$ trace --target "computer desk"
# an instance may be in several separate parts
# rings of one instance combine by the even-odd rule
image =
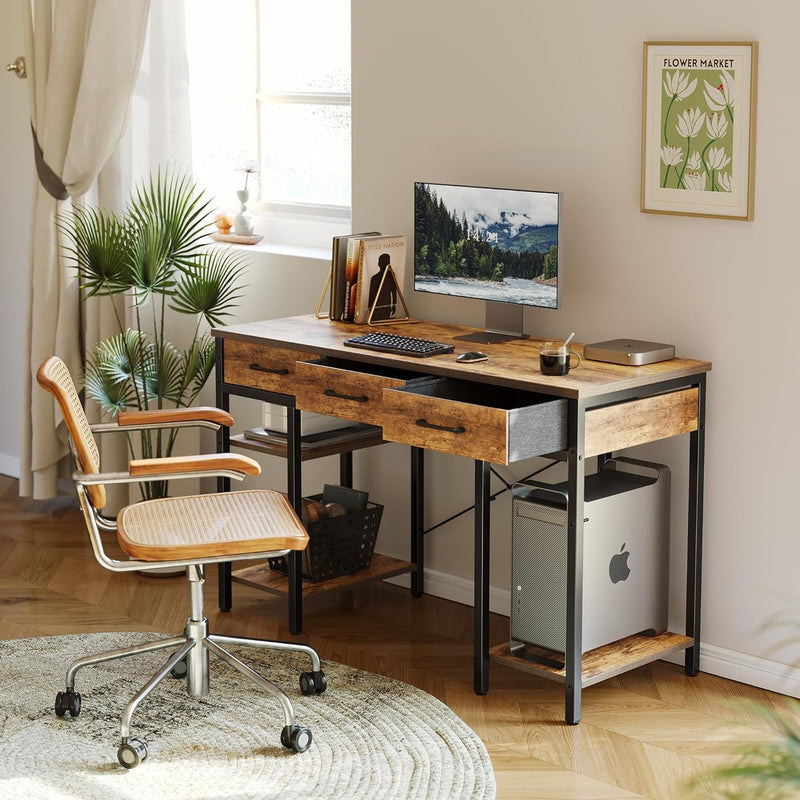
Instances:
[[[212,330],[217,342],[216,385],[218,406],[227,410],[231,394],[280,404],[287,408],[287,437],[285,447],[271,450],[220,431],[217,449],[226,451],[233,445],[266,450],[287,459],[289,498],[299,513],[302,499],[301,461],[339,451],[342,484],[352,485],[352,450],[391,440],[411,447],[411,534],[409,562],[394,562],[351,580],[378,578],[410,570],[413,595],[424,593],[424,452],[429,449],[474,459],[474,690],[481,695],[489,689],[489,660],[493,659],[565,683],[565,720],[572,725],[580,720],[582,687],[677,651],[685,650],[685,673],[694,677],[699,670],[705,395],[710,362],[683,358],[641,366],[626,366],[585,360],[566,376],[543,376],[538,367],[538,341],[536,337],[483,346],[490,358],[470,365],[455,361],[455,355],[477,346],[454,338],[477,329],[434,322],[381,325],[382,330],[455,344],[455,353],[419,358],[347,347],[342,341],[367,329],[308,315],[240,324]],[[581,645],[585,460],[596,456],[602,463],[613,451],[685,433],[689,435],[686,620],[684,634],[669,632],[653,637],[633,637],[584,655]],[[562,669],[534,664],[511,655],[508,644],[489,648],[490,465],[511,463],[536,456],[563,459],[568,466],[567,643]],[[300,410],[311,411],[381,427],[376,436],[312,454],[301,446]],[[302,595],[325,587],[301,585],[299,555],[291,554],[288,578],[268,575],[268,569],[241,577],[243,582],[288,595],[289,626],[293,634],[302,631]],[[230,563],[219,570],[220,609],[232,608]],[[332,589],[351,585],[344,579],[334,579]]]

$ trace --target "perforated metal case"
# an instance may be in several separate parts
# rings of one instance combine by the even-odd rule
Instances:
[[[669,560],[669,469],[663,465],[623,459],[610,460],[600,472],[586,477],[582,603],[582,652],[587,651],[641,631],[661,632],[667,629]],[[567,550],[566,483],[547,488],[528,482],[514,486],[512,506],[512,565],[511,650],[519,651],[521,645],[533,645],[564,653],[566,646]],[[624,575],[625,551],[630,572],[623,580],[613,580],[609,565],[615,557]]]

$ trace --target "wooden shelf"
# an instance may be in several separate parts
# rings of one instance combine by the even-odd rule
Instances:
[[[357,450],[384,444],[381,427],[373,427],[367,433],[361,432],[353,436],[344,436],[334,439],[303,443],[301,450],[301,461],[305,461]],[[230,436],[230,446],[255,451],[282,458],[287,458],[287,445],[281,441],[271,442],[248,438],[242,434]]]
[[[668,654],[689,648],[695,641],[690,637],[670,632],[666,632],[658,636],[634,635],[584,653],[582,661],[582,687],[588,686],[663,657]],[[499,663],[553,680],[561,682],[565,682],[565,669],[532,661],[512,653],[509,642],[490,648],[490,659]],[[564,654],[542,648],[527,648],[537,655],[563,663]]]
[[[395,576],[416,570],[415,564],[376,553],[372,558],[370,567],[355,573],[315,583],[303,581],[303,595],[308,596],[325,592],[349,589],[363,583]],[[237,570],[232,573],[232,580],[270,593],[282,596],[288,596],[288,579],[286,575],[270,569],[268,561]]]

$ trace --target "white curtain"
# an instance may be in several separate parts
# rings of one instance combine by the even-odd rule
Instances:
[[[25,0],[27,45],[32,130],[37,156],[38,181],[36,185],[33,214],[26,374],[24,390],[23,446],[19,494],[41,498],[55,495],[59,463],[67,451],[65,440],[54,433],[60,420],[51,397],[39,389],[34,376],[38,366],[48,355],[59,354],[76,376],[81,374],[82,358],[81,311],[77,279],[58,256],[56,219],[70,197],[81,197],[95,182],[105,166],[117,171],[116,149],[125,126],[130,101],[138,75],[151,0]]]

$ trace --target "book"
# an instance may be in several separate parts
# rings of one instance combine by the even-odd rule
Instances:
[[[358,271],[353,316],[354,322],[363,323],[370,321],[391,320],[397,313],[404,280],[407,243],[404,234],[394,236],[380,236],[360,241],[358,257]]]
[[[349,237],[347,244],[345,274],[345,285],[344,308],[341,319],[344,321],[353,321],[355,305],[355,288],[357,279],[358,265],[357,259],[359,250],[360,238],[354,237]]]
[[[330,305],[329,317],[340,321],[343,317],[345,306],[345,288],[346,284],[345,277],[348,240],[354,237],[375,236],[380,235],[379,232],[366,232],[368,233],[350,234],[334,236],[332,240],[331,280],[329,297]]]
[[[353,236],[348,238],[345,265],[345,276],[344,309],[341,319],[344,321],[353,322],[355,318],[360,263],[361,243],[372,236]]]
[[[369,495],[368,492],[336,485],[325,484],[321,498],[323,503],[338,503],[344,507],[348,513],[355,513],[366,509]]]

